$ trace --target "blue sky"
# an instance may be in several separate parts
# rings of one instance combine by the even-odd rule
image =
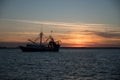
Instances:
[[[119,25],[120,23],[120,10],[119,12],[120,7],[120,5],[119,7],[120,1],[118,0],[11,0],[1,0],[1,13],[0,18],[17,19],[34,20],[51,21],[68,22],[77,22],[90,23],[110,24],[114,24]]]
[[[44,28],[44,31],[48,34],[52,29],[55,33],[54,36],[58,39],[62,39],[64,45],[85,46],[120,46],[120,19],[120,0],[0,0],[0,42],[17,42],[24,41],[40,32],[41,26],[40,28],[41,24]],[[67,40],[68,41],[70,42],[68,44]]]

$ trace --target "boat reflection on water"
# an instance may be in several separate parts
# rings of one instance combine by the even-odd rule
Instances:
[[[55,41],[53,37],[52,36],[51,34],[49,37],[46,37],[43,33],[42,31],[39,35],[39,37],[34,40],[34,41],[30,39],[27,40],[31,42],[31,43],[25,45],[27,46],[20,46],[20,49],[24,52],[35,52],[48,51],[59,51],[60,45],[60,41]],[[35,42],[38,40],[39,40],[39,43]],[[44,40],[43,38],[44,36]]]

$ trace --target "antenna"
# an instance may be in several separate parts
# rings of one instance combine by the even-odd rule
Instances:
[[[51,35],[52,37],[53,30],[51,30]]]

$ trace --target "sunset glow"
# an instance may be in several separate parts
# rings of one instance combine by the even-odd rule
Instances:
[[[23,26],[21,26],[21,28],[16,27],[15,30],[21,29],[19,31],[19,32],[14,31],[2,32],[1,30],[0,35],[0,42],[16,42],[24,43],[29,42],[26,40],[30,39],[34,40],[37,36],[38,37],[41,27],[43,28],[43,31],[46,36],[49,36],[51,34],[50,31],[53,30],[52,36],[57,40],[61,40],[62,47],[93,47],[110,46],[120,46],[118,43],[120,42],[120,38],[119,36],[120,32],[119,31],[120,29],[117,27],[112,29],[112,27],[109,28],[107,24],[103,25],[105,24],[84,24],[82,23],[74,25],[72,25],[76,23],[64,23],[64,24],[61,22],[43,22],[43,23],[39,21],[29,21],[25,22],[25,20],[11,20],[11,22],[10,19],[5,23],[8,23],[9,21],[9,26],[10,24],[12,28],[12,23],[21,24],[26,24]],[[30,26],[27,25],[33,25],[31,26]],[[27,26],[29,27],[23,27],[26,26]],[[2,28],[4,28],[3,26]]]
[[[30,39],[34,40],[39,34],[42,30],[47,37],[51,34],[51,30],[53,31],[52,35],[55,39],[56,40],[60,40],[61,42],[61,46],[64,47],[120,47],[120,23],[119,25],[120,18],[118,8],[113,1],[94,1],[92,2],[79,0],[77,1],[57,1],[59,0],[53,1],[55,0],[49,1],[41,1],[41,0],[37,2],[30,1],[24,2],[23,0],[17,1],[10,1],[12,2],[6,1],[2,3],[6,5],[0,5],[1,9],[0,22],[0,46],[4,46],[8,43],[12,43],[11,44],[6,46],[8,46],[12,46],[13,43],[17,44],[14,46],[20,46],[16,43],[24,43],[22,44],[29,42],[26,40]],[[101,4],[103,5],[101,7],[100,3]],[[83,6],[86,5],[88,6]]]

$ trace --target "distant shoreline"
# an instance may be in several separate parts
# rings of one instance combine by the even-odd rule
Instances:
[[[120,47],[60,47],[60,49],[120,49]],[[0,47],[0,49],[19,49],[19,47]]]
[[[120,47],[60,47],[63,49],[120,49]]]

